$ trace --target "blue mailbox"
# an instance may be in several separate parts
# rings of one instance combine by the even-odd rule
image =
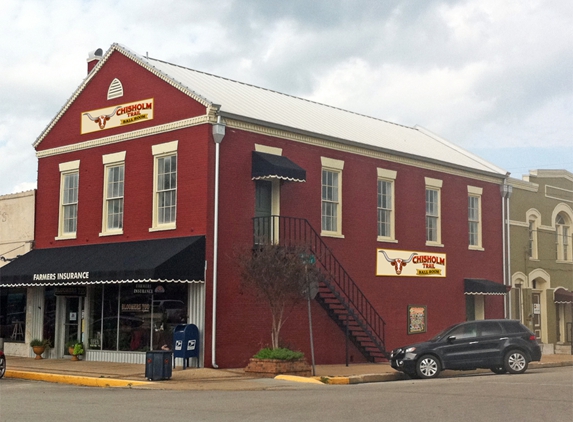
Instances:
[[[176,326],[173,335],[173,354],[174,358],[181,358],[183,359],[183,369],[189,366],[189,358],[197,357],[197,367],[199,367],[199,331],[197,326],[193,324],[182,324]],[[174,359],[173,363],[175,366],[175,359]]]

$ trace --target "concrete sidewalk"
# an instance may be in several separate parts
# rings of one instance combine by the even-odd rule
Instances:
[[[68,359],[38,359],[7,356],[7,369],[5,377],[90,386],[177,390],[262,390],[276,387],[282,384],[286,386],[294,382],[307,382],[321,384],[353,384],[399,380],[407,378],[390,367],[389,363],[339,365],[316,365],[316,377],[305,378],[283,375],[275,378],[272,383],[267,379],[255,378],[245,374],[243,368],[232,369],[190,368],[184,370],[180,367],[173,369],[171,380],[149,381],[145,379],[145,365],[84,361],[74,362]],[[530,362],[530,369],[545,367],[573,366],[573,355],[543,355],[541,362]],[[483,372],[489,373],[488,369],[474,371],[445,371],[439,376],[444,377]]]

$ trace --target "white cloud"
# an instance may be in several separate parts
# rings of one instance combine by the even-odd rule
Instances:
[[[24,183],[35,183],[36,161],[31,145],[85,77],[87,52],[118,42],[136,52],[189,67],[407,125],[420,124],[463,147],[484,150],[508,147],[556,147],[571,151],[573,100],[573,2],[566,0],[492,0],[426,1],[390,0],[382,2],[355,0],[280,1],[230,0],[207,2],[196,0],[165,0],[159,8],[153,0],[128,1],[124,0],[5,0],[0,18],[0,53],[3,63],[0,69],[0,172],[0,194],[11,192]],[[504,157],[494,155],[494,164],[504,167]],[[566,167],[573,171],[573,158]]]

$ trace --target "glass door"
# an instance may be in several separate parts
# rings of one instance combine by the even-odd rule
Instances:
[[[81,332],[83,316],[83,297],[65,297],[65,311],[64,334],[64,339],[66,347],[64,349],[64,354],[69,356],[69,351],[67,345],[73,342],[81,341]]]

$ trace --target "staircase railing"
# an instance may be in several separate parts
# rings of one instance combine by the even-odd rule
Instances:
[[[286,247],[299,245],[303,244],[308,247],[324,271],[326,276],[324,282],[331,291],[338,297],[350,316],[359,324],[364,332],[375,346],[383,355],[387,354],[385,348],[385,322],[361,290],[340,263],[318,233],[306,219],[301,218],[278,216],[269,216],[253,218],[254,236],[254,246],[267,243],[278,244]]]

